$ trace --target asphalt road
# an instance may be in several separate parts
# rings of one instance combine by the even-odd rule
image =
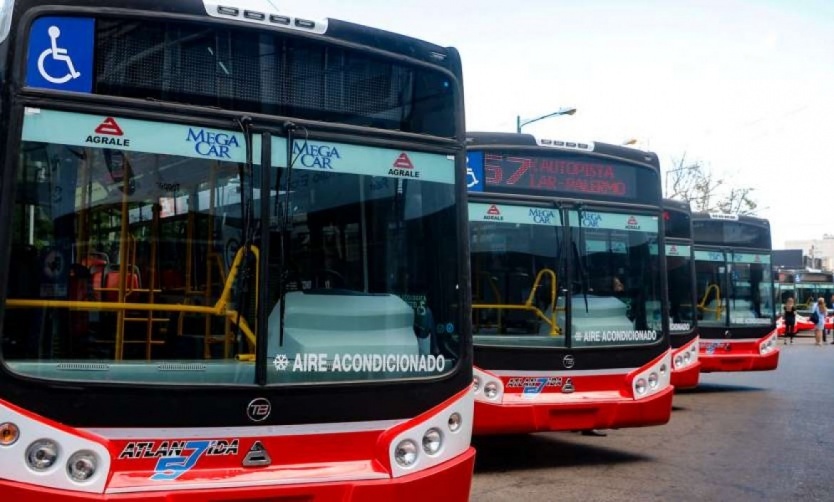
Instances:
[[[803,337],[793,345],[783,346],[778,370],[767,372],[701,374],[701,385],[693,391],[683,391],[675,396],[672,419],[666,426],[608,431],[608,437],[588,437],[573,433],[550,433],[520,436],[476,438],[477,458],[471,500],[479,502],[602,501],[695,500],[699,501],[834,500],[834,345],[815,347],[811,338]]]

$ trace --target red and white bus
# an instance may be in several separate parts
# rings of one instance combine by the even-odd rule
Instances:
[[[666,303],[661,202],[658,161],[655,154],[602,143],[575,143],[538,139],[528,134],[468,133],[469,215],[473,302],[473,339],[475,358],[475,434],[525,433],[534,431],[591,430],[664,424],[670,419],[673,389],[670,384],[671,356],[663,311]]]
[[[0,170],[0,309],[2,314],[0,384],[0,495],[2,501],[391,500],[468,500],[474,461],[470,443],[474,405],[466,238],[464,123],[460,59],[456,50],[348,22],[287,14],[267,2],[134,0],[57,2],[2,0],[0,4],[0,136],[5,139]]]
[[[774,370],[778,367],[779,353],[774,307],[774,286],[771,262],[771,239],[770,226],[768,220],[747,216],[720,214],[693,213],[692,217],[696,276],[696,286],[701,372]]]
[[[700,377],[699,344],[695,303],[695,279],[692,255],[692,233],[691,210],[688,202],[668,199],[664,199],[664,227],[666,246],[666,262],[669,305],[669,316],[670,344],[672,348],[672,368],[671,383],[677,389],[693,388],[697,386]]]

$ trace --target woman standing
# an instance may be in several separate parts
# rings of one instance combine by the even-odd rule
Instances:
[[[815,334],[815,345],[822,346],[822,333],[824,328],[827,309],[824,298],[820,297],[814,306],[812,311],[811,318],[812,322],[814,321],[814,317],[816,317],[814,332]]]
[[[788,336],[790,339],[790,343],[794,344],[794,337],[796,333],[795,325],[796,319],[796,309],[793,297],[787,299],[783,307],[783,321],[785,329],[785,338],[784,343],[787,344]]]

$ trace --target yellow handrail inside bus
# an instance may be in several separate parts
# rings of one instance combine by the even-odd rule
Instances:
[[[481,272],[481,273],[475,275],[476,279],[484,275],[494,296],[498,304],[503,303],[499,286],[498,286],[496,278],[488,272]],[[502,313],[499,309],[497,315],[497,324],[500,330],[503,325],[502,322]],[[479,321],[477,316],[473,316],[473,325],[476,330],[480,328],[481,324]],[[476,280],[476,284],[474,291],[480,291],[480,283]],[[473,293],[473,304],[477,298]]]
[[[245,247],[241,247],[236,254],[221,294],[214,306],[206,306],[175,304],[140,303],[66,300],[6,299],[7,308],[60,308],[85,311],[113,311],[123,313],[128,310],[138,310],[152,312],[166,312],[208,314],[223,317],[232,323],[238,324],[238,311],[230,307],[231,291],[245,253]],[[241,314],[238,325],[252,348],[256,346],[256,336]],[[255,293],[256,303],[259,293],[259,271],[258,266],[260,259],[259,249],[255,246],[250,246],[250,250],[256,258]]]
[[[499,316],[501,310],[520,310],[532,312],[550,327],[549,336],[559,336],[561,331],[556,321],[557,281],[557,275],[552,269],[544,268],[539,271],[535,279],[529,295],[524,304],[506,304],[502,303],[488,304],[472,304],[473,309],[495,309],[499,311]],[[541,281],[544,275],[551,276],[551,287],[550,318],[533,304],[537,290],[541,285]]]
[[[715,312],[716,316],[716,320],[720,320],[724,309],[721,300],[720,287],[716,284],[709,284],[700,302],[697,306],[699,311],[704,312]],[[716,308],[711,308],[707,307],[707,303],[711,290],[715,290],[716,304]]]

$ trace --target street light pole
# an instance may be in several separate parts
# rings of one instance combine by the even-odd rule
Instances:
[[[520,116],[517,116],[516,126],[516,132],[521,134],[522,127],[529,124],[548,118],[555,116],[564,115],[572,115],[576,113],[577,109],[572,107],[570,108],[562,108],[555,112],[551,113],[532,119],[526,120],[522,120]]]

